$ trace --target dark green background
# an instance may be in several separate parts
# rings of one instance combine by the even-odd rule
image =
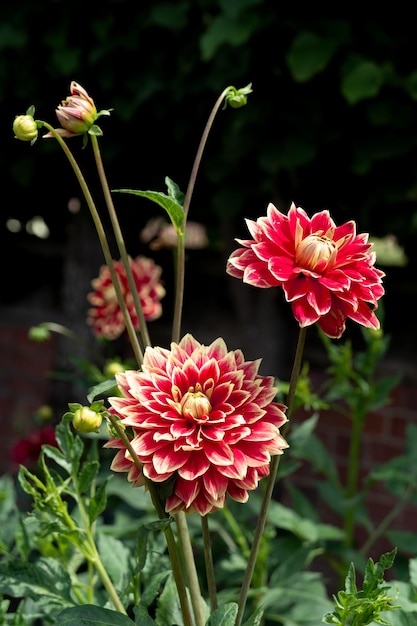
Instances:
[[[115,108],[111,117],[99,120],[104,133],[101,143],[110,186],[165,191],[164,178],[168,175],[185,191],[197,146],[208,115],[220,92],[229,84],[240,88],[252,82],[253,93],[244,109],[220,111],[210,135],[189,216],[207,224],[212,246],[200,256],[207,267],[218,267],[223,277],[223,260],[233,243],[224,233],[246,237],[243,217],[259,217],[271,200],[286,213],[292,200],[310,213],[327,208],[338,223],[355,218],[359,231],[378,236],[394,233],[410,259],[407,268],[387,268],[387,301],[402,311],[415,295],[417,208],[417,57],[414,20],[405,16],[400,20],[387,15],[344,19],[283,16],[276,0],[184,0],[176,2],[114,0],[100,4],[57,0],[9,4],[0,8],[1,159],[3,194],[1,217],[2,261],[6,269],[1,301],[7,305],[22,301],[43,283],[55,292],[59,307],[59,276],[62,252],[72,218],[66,207],[70,197],[79,195],[78,184],[56,141],[39,140],[33,147],[13,139],[13,116],[24,113],[29,105],[36,105],[36,117],[55,123],[54,109],[68,94],[71,79],[81,83],[93,97],[98,108]],[[119,201],[120,216],[132,255],[140,251],[138,232],[155,209],[147,200],[125,197]],[[52,234],[46,243],[22,232],[10,235],[4,224],[10,216],[24,221],[42,214]],[[69,140],[94,192],[99,191],[89,149],[81,151],[81,139]],[[390,331],[398,322],[394,312],[388,321]]]

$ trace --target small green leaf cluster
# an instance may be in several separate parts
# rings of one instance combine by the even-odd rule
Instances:
[[[376,563],[369,558],[365,571],[362,590],[358,590],[356,583],[355,564],[351,563],[348,574],[345,580],[345,590],[341,590],[334,598],[335,608],[333,612],[326,614],[323,618],[324,623],[340,626],[366,626],[372,623],[388,625],[391,623],[381,616],[382,612],[400,608],[393,604],[397,596],[389,595],[390,587],[384,583],[383,575],[385,570],[392,567],[396,553],[396,550],[383,554],[380,561]]]

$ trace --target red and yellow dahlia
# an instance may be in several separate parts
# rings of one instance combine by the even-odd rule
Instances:
[[[239,503],[248,500],[248,491],[256,488],[260,479],[268,475],[271,455],[281,454],[288,445],[278,430],[287,420],[284,412],[286,407],[273,401],[277,393],[273,377],[258,376],[260,361],[245,361],[241,350],[228,352],[224,339],[219,338],[208,346],[202,345],[188,333],[178,344],[172,342],[170,350],[159,347],[145,349],[142,371],[128,371],[116,375],[117,383],[123,397],[110,397],[111,412],[132,432],[131,445],[143,467],[140,471],[121,441],[112,437],[104,446],[118,449],[110,468],[118,472],[128,472],[128,479],[135,486],[147,485],[145,478],[158,484],[174,478],[173,493],[166,499],[166,511],[171,514],[181,510],[205,515],[216,509],[224,507],[227,495]]]
[[[113,340],[119,337],[125,330],[125,324],[112,281],[108,266],[104,265],[100,268],[99,276],[90,282],[94,290],[86,296],[92,307],[88,311],[87,322],[92,326],[93,332],[97,337],[103,337]],[[165,290],[160,280],[162,268],[149,258],[140,256],[134,259],[129,259],[130,265],[141,303],[145,320],[152,321],[160,317],[162,313],[162,306],[160,300],[165,296]],[[135,329],[140,328],[132,294],[129,286],[125,268],[121,261],[114,261],[114,268],[118,277],[124,299]]]
[[[278,286],[282,287],[287,301],[291,303],[293,314],[301,327],[307,327],[317,322],[322,331],[331,338],[338,338],[344,333],[346,317],[370,329],[379,329],[380,323],[374,312],[378,305],[377,301],[385,293],[381,281],[385,274],[374,266],[376,255],[371,250],[372,244],[368,242],[368,234],[357,234],[354,220],[337,227],[326,209],[310,218],[304,210],[292,203],[288,215],[282,213],[270,202],[266,215],[255,220],[245,220],[253,240],[236,240],[244,247],[233,252],[227,262],[226,270],[228,274],[256,287],[266,288]]]

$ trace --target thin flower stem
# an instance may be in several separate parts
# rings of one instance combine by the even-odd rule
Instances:
[[[178,238],[178,246],[176,270],[175,302],[174,309],[172,339],[175,343],[179,340],[181,333],[181,326],[184,291],[184,283],[185,271],[184,267],[185,257],[185,236],[186,224],[191,201],[197,176],[205,146],[216,115],[224,99],[230,90],[228,86],[220,95],[215,103],[209,116],[202,134],[193,165],[185,196],[183,205],[184,215],[181,237]]]
[[[208,516],[206,515],[201,517],[202,534],[203,538],[205,559],[207,584],[209,593],[211,612],[214,612],[218,607],[216,584],[214,567],[212,554],[210,533],[208,520]]]
[[[55,322],[43,322],[40,326],[50,331],[68,338],[83,347],[88,349],[92,356],[104,365],[105,360],[101,353],[97,352],[92,346],[85,341],[81,339],[78,335],[71,330],[65,326]]]
[[[180,603],[185,626],[193,626],[193,622],[189,605],[188,598],[180,562],[178,555],[178,550],[170,523],[164,528],[164,532],[170,557],[170,561],[177,588]],[[142,474],[142,465],[125,432],[118,421],[112,414],[108,414],[108,418],[120,438],[131,455],[133,461]],[[158,496],[155,485],[152,481],[146,481],[152,500],[154,506],[160,520],[167,519],[168,516]],[[202,622],[197,622],[196,626],[204,626],[204,621]]]
[[[184,216],[181,231],[178,235],[178,243],[176,253],[176,260],[175,299],[171,340],[176,343],[180,340],[184,291],[185,267],[185,238],[186,224],[196,179],[205,146],[216,115],[222,103],[231,87],[227,87],[218,98],[209,116],[202,135],[194,161],[183,204]],[[178,512],[176,516],[178,537],[184,557],[183,562],[186,570],[196,622],[196,626],[204,626],[205,621],[202,609],[202,599],[188,527],[184,512]]]
[[[416,474],[414,473],[403,495],[387,515],[369,536],[367,540],[360,549],[360,553],[366,557],[369,553],[371,548],[389,527],[392,521],[398,516],[400,512],[407,504],[412,496],[416,491]]]
[[[193,608],[196,626],[204,626],[206,621],[203,611],[202,597],[195,562],[192,546],[185,514],[184,511],[179,511],[175,516],[177,527],[179,544],[183,558],[183,562]]]
[[[112,225],[116,241],[122,260],[124,264],[129,285],[133,298],[139,322],[139,331],[142,338],[143,347],[151,345],[149,334],[138,292],[133,276],[126,248],[124,239],[116,212],[104,169],[100,151],[97,137],[92,134],[91,139],[96,164],[105,199]]]
[[[41,122],[43,126],[49,130],[57,140],[66,155],[73,170],[76,176],[88,206],[95,225],[107,266],[111,275],[112,281],[130,340],[137,361],[140,365],[143,360],[143,354],[131,319],[126,306],[121,289],[118,277],[114,269],[112,256],[103,225],[99,215],[87,184],[81,171],[76,161],[64,140],[51,125],[45,122]]]
[[[241,626],[242,621],[252,578],[255,567],[261,541],[267,521],[268,510],[276,480],[280,458],[279,454],[272,457],[269,474],[259,514],[254,538],[243,580],[239,599],[237,617],[236,615],[235,626]],[[306,334],[306,328],[300,328],[289,388],[287,400],[287,417],[289,421],[293,407],[294,400],[302,359]],[[289,423],[288,420],[281,430],[281,434],[285,434]]]

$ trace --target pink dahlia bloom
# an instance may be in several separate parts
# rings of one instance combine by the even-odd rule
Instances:
[[[136,466],[120,440],[112,438],[104,446],[110,448],[119,448],[111,465],[113,471],[128,472],[128,479],[135,487],[145,485],[145,477],[153,482],[161,483],[175,477],[172,495],[166,499],[166,512],[173,513],[183,510],[204,515],[224,506],[227,495],[239,503],[248,500],[248,491],[256,488],[260,479],[268,475],[271,455],[281,454],[288,446],[278,430],[287,420],[284,412],[286,407],[273,401],[277,392],[273,377],[258,376],[259,361],[247,362],[240,350],[228,352],[224,339],[219,338],[208,346],[203,346],[188,333],[178,344],[172,342],[170,350],[158,347],[146,349],[142,371],[127,371],[115,376],[123,397],[110,397],[111,410],[133,434],[131,444],[142,465],[142,472]]]
[[[317,322],[322,331],[331,338],[338,338],[344,333],[346,317],[370,329],[380,329],[379,321],[374,312],[378,305],[377,301],[385,293],[381,281],[385,274],[374,267],[376,256],[371,250],[372,244],[368,242],[368,234],[357,234],[354,220],[337,227],[326,209],[309,218],[304,210],[292,203],[288,215],[282,213],[270,202],[267,211],[267,215],[256,220],[245,220],[253,240],[236,240],[244,247],[233,252],[227,262],[226,273],[254,286],[265,288],[282,286],[287,301],[291,303],[294,316],[302,328]]]
[[[87,298],[92,307],[88,312],[87,322],[91,325],[94,333],[98,337],[103,337],[113,340],[119,337],[125,330],[125,324],[108,267],[103,265],[97,278],[93,279],[91,283],[94,291],[88,294]],[[165,296],[165,290],[160,279],[162,268],[154,263],[150,258],[140,256],[134,259],[130,259],[130,264],[142,307],[145,320],[149,322],[160,317],[162,313],[162,308],[160,300]],[[135,329],[139,329],[139,323],[124,266],[121,261],[114,261],[114,267],[119,279],[124,299]]]

